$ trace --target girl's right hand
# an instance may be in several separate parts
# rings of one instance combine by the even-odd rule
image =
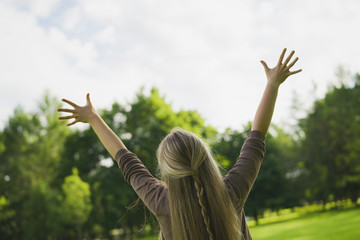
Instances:
[[[75,118],[73,122],[67,124],[67,126],[70,126],[78,122],[89,123],[97,114],[91,103],[89,93],[88,93],[86,97],[87,101],[85,106],[79,106],[72,102],[66,99],[62,99],[62,101],[72,106],[75,109],[60,108],[56,111],[61,112],[72,113],[72,115],[59,117],[58,119],[63,120]]]

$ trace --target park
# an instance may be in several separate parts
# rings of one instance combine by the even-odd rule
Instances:
[[[360,62],[360,0],[295,1],[277,0],[159,0],[155,1],[143,0],[1,0],[0,8],[0,240],[301,240],[360,240]]]
[[[56,110],[61,104],[57,98],[46,93],[36,112],[25,112],[21,107],[17,108],[0,134],[0,150],[1,165],[0,232],[5,238],[42,239],[141,239],[145,235],[155,236],[159,230],[156,221],[124,179],[117,164],[113,162],[90,127],[70,129],[60,122]],[[256,239],[353,239],[359,235],[359,201],[360,178],[359,158],[360,152],[359,143],[360,129],[359,124],[360,76],[356,74],[349,85],[341,84],[330,89],[324,98],[317,100],[306,118],[300,120],[297,132],[288,133],[276,125],[272,126],[266,141],[266,154],[259,174],[245,205],[250,230]],[[214,154],[224,174],[232,167],[249,130],[250,123],[241,131],[229,128],[221,132],[210,125],[195,111],[175,111],[157,89],[153,88],[148,94],[141,88],[129,108],[116,102],[110,108],[99,111],[103,118],[144,162],[154,176],[158,176],[155,149],[167,132],[175,126],[190,130],[210,143]]]

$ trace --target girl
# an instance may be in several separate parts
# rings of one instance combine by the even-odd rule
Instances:
[[[81,122],[89,123],[105,147],[116,161],[123,172],[124,178],[128,181],[144,203],[157,218],[161,230],[159,238],[167,240],[175,239],[182,240],[202,240],[206,239],[215,240],[228,240],[251,239],[243,208],[248,195],[256,178],[264,156],[265,148],[265,138],[270,124],[274,109],[279,87],[289,76],[300,72],[302,70],[290,71],[291,67],[297,62],[298,58],[290,62],[294,52],[293,50],[283,63],[286,48],[284,49],[275,68],[269,68],[265,62],[261,61],[267,77],[267,84],[247,139],[243,145],[236,163],[226,176],[222,177],[218,167],[207,145],[198,137],[192,133],[179,129],[175,129],[160,143],[157,153],[162,182],[152,176],[136,155],[130,152],[96,112],[91,103],[88,93],[86,106],[79,106],[69,100],[61,99],[66,103],[70,104],[74,109],[57,109],[61,112],[71,113],[71,115],[58,118],[60,119],[75,119],[68,126]]]

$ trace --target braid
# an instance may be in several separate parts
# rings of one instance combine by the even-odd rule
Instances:
[[[207,232],[208,232],[210,240],[214,240],[214,237],[211,231],[210,224],[210,220],[207,211],[204,201],[203,190],[204,190],[203,188],[200,180],[195,171],[192,175],[194,180],[194,184],[196,189],[199,202],[201,208],[201,212],[203,217]]]

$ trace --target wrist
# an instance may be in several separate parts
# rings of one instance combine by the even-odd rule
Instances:
[[[90,115],[89,113],[88,122],[91,126],[92,124],[100,118],[101,118],[99,114],[95,111],[92,111]]]
[[[268,80],[266,87],[266,88],[274,90],[278,90],[280,86],[280,84],[274,81],[275,82],[269,81]]]

